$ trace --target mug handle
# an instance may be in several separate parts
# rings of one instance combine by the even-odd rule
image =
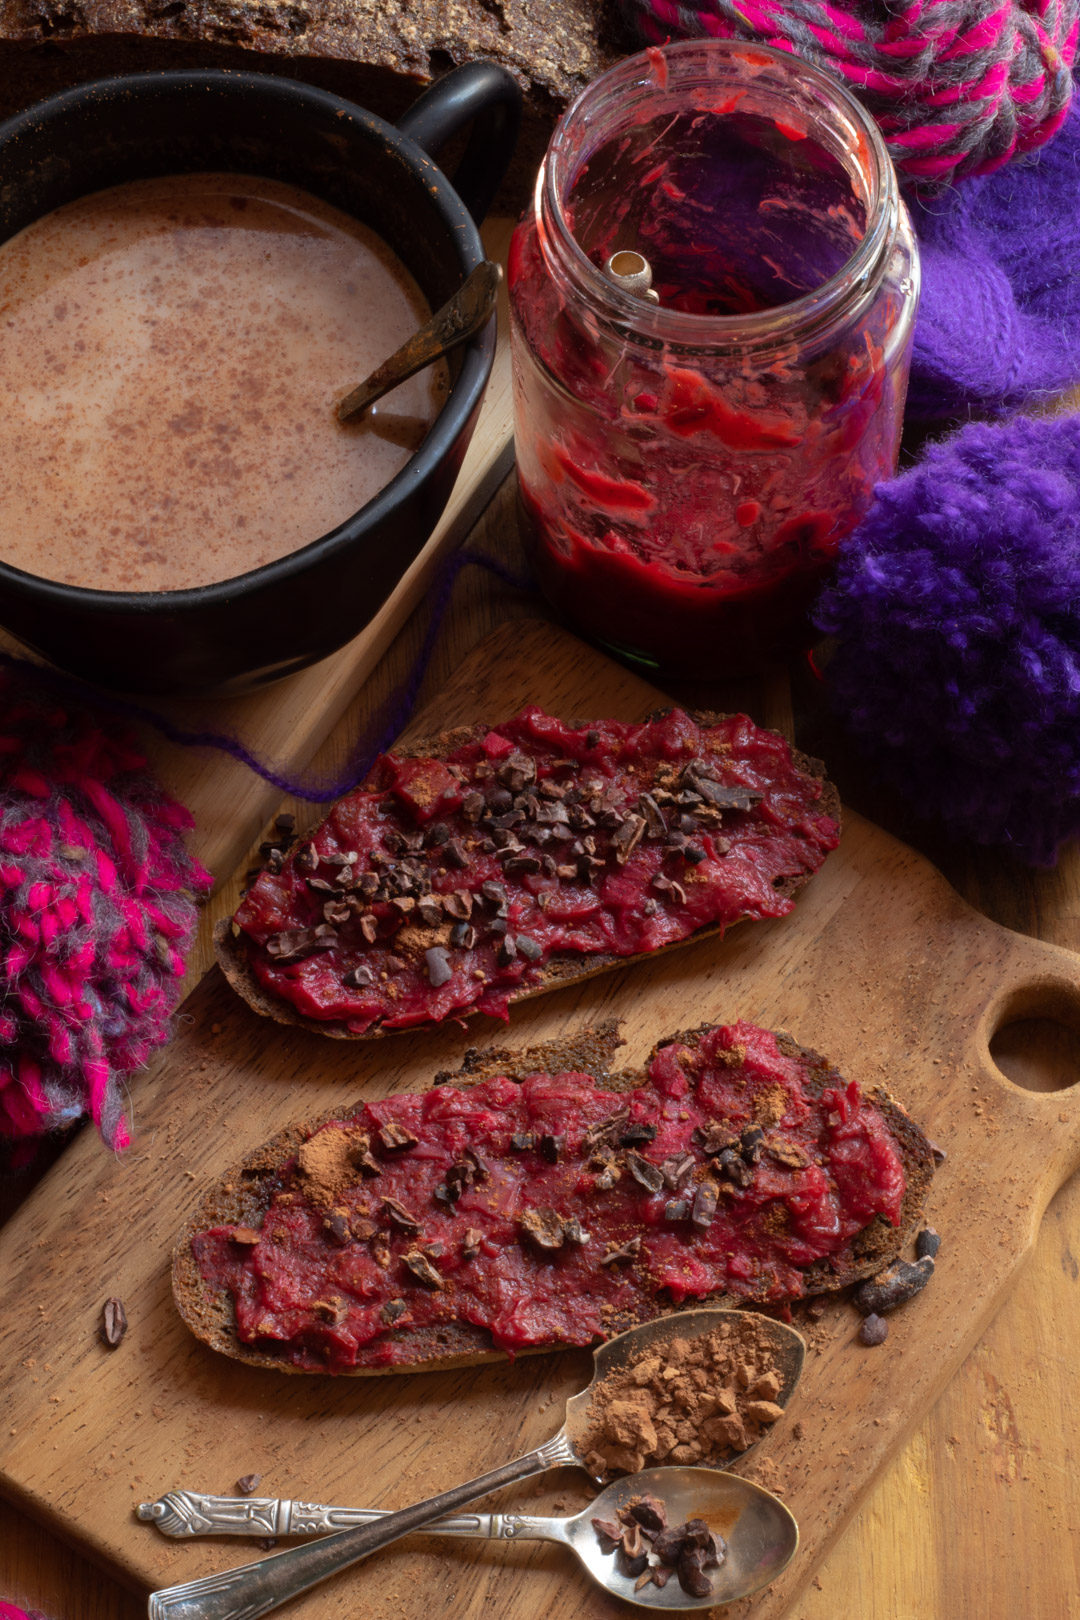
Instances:
[[[471,120],[473,125],[463,157],[450,181],[476,223],[481,224],[511,161],[521,120],[522,93],[515,79],[506,69],[492,62],[476,61],[459,67],[444,75],[421,96],[400,120],[396,128],[432,156],[458,129]]]

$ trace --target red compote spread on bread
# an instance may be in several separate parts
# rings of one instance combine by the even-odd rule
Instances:
[[[315,1129],[272,1174],[259,1227],[229,1225],[196,1230],[189,1243],[204,1286],[232,1296],[236,1340],[302,1369],[338,1371],[408,1365],[454,1353],[453,1327],[484,1330],[482,1347],[512,1353],[531,1346],[587,1344],[681,1301],[724,1293],[764,1302],[782,1302],[831,1284],[821,1274],[851,1255],[852,1239],[878,1218],[898,1227],[906,1188],[899,1115],[784,1038],[743,1023],[694,1032],[656,1050],[637,1089],[614,1092],[583,1073],[533,1074],[518,1082],[496,1075],[471,1086],[448,1085],[370,1103]]]
[[[353,1034],[404,1028],[476,1011],[504,1016],[510,998],[558,981],[559,971],[649,952],[743,918],[780,917],[792,908],[791,894],[837,844],[839,826],[822,805],[822,780],[794,758],[786,740],[739,715],[704,726],[679,710],[640,725],[608,721],[574,727],[531,707],[505,724],[468,733],[468,740],[437,758],[382,756],[366,785],[341,801],[311,839],[259,875],[233,920],[257,984],[309,1019],[334,1022]]]

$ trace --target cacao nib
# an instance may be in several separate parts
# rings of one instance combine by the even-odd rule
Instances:
[[[756,1164],[760,1161],[764,1139],[764,1132],[759,1126],[752,1126],[743,1130],[740,1137],[740,1152],[745,1161],[750,1164]]]
[[[622,1131],[618,1139],[620,1146],[631,1146],[641,1143],[646,1143],[655,1139],[658,1133],[658,1129],[655,1125],[643,1122],[634,1122],[627,1125]]]
[[[876,1276],[859,1284],[852,1295],[854,1305],[864,1315],[880,1315],[895,1308],[911,1299],[925,1287],[934,1273],[935,1261],[929,1255],[912,1263],[901,1260],[895,1261]]]
[[[565,1150],[566,1144],[566,1137],[562,1134],[557,1135],[544,1132],[539,1138],[538,1145],[540,1155],[550,1163],[554,1164],[559,1162]]]
[[[661,1169],[666,1185],[672,1190],[676,1190],[694,1168],[694,1158],[690,1153],[684,1152],[662,1162]]]
[[[465,1233],[462,1243],[461,1254],[463,1261],[469,1261],[479,1255],[482,1235],[480,1231],[476,1229],[468,1228]]]
[[[337,934],[333,928],[326,930],[326,925],[320,925],[318,929],[306,928],[283,931],[267,939],[265,949],[276,962],[286,963],[299,960],[318,951],[331,948],[337,941]]]
[[[582,1227],[577,1217],[563,1218],[563,1231],[564,1241],[581,1247],[590,1241],[590,1233]]]
[[[584,1133],[582,1145],[586,1153],[601,1142],[613,1142],[629,1118],[629,1108],[623,1107],[608,1118],[589,1126]]]
[[[426,949],[425,954],[425,960],[428,979],[433,988],[439,988],[450,980],[453,976],[453,972],[447,952],[443,947],[436,946]]]
[[[385,1302],[380,1311],[380,1320],[387,1325],[391,1325],[398,1321],[406,1314],[407,1306],[403,1299],[396,1298]]]
[[[600,1265],[605,1267],[629,1262],[639,1256],[641,1245],[641,1239],[638,1235],[615,1247],[609,1248],[600,1259]]]
[[[868,1347],[877,1347],[884,1343],[888,1336],[889,1324],[883,1317],[874,1313],[865,1316],[860,1326],[858,1337],[861,1344]]]
[[[350,1241],[352,1236],[347,1212],[340,1210],[333,1210],[324,1217],[323,1228],[329,1239],[338,1246],[346,1246]]]
[[[680,1585],[687,1594],[696,1598],[708,1597],[713,1591],[713,1581],[704,1571],[705,1553],[697,1549],[684,1550],[680,1555],[677,1568],[677,1573]]]
[[[427,1256],[417,1249],[411,1249],[403,1257],[403,1263],[414,1277],[424,1285],[435,1290],[442,1290],[445,1286],[445,1281]]]
[[[653,1194],[660,1192],[664,1185],[664,1177],[661,1168],[634,1152],[629,1150],[626,1155],[626,1161],[632,1175],[639,1184]]]
[[[917,1260],[926,1258],[935,1259],[939,1251],[941,1239],[939,1233],[930,1226],[921,1230],[916,1237],[915,1251]]]
[[[710,1180],[703,1180],[698,1186],[694,1197],[691,1215],[691,1222],[698,1230],[706,1230],[712,1223],[715,1216],[718,1198],[718,1190],[716,1184]]]
[[[555,1250],[561,1248],[564,1242],[564,1232],[562,1219],[552,1210],[525,1210],[518,1215],[518,1223],[525,1235],[544,1250]]]
[[[615,1521],[594,1517],[591,1521],[593,1527],[601,1544],[602,1552],[611,1553],[621,1542],[623,1533],[623,1526]]]
[[[754,790],[738,786],[724,786],[706,777],[694,777],[694,789],[711,805],[719,809],[732,809],[742,811],[749,811],[762,801],[763,794]]]
[[[103,1343],[110,1349],[118,1348],[127,1331],[128,1325],[125,1308],[122,1301],[118,1297],[112,1296],[107,1298],[102,1309],[99,1331],[99,1335]]]
[[[370,1177],[380,1176],[382,1172],[378,1163],[370,1153],[370,1140],[366,1135],[354,1141],[346,1152],[350,1164],[365,1176]]]
[[[389,1152],[405,1151],[417,1146],[418,1138],[397,1120],[389,1120],[380,1126],[378,1132],[379,1141],[384,1149]]]
[[[381,1206],[393,1226],[410,1236],[419,1232],[420,1226],[419,1219],[415,1216],[396,1199],[389,1197],[384,1197]]]
[[[693,1134],[694,1141],[698,1143],[707,1156],[715,1156],[739,1146],[739,1139],[727,1126],[711,1124],[706,1127],[697,1127]]]
[[[627,1511],[630,1517],[640,1525],[644,1530],[658,1532],[667,1526],[666,1506],[661,1500],[647,1493],[628,1505]]]
[[[749,1187],[754,1178],[754,1166],[748,1163],[733,1149],[724,1149],[719,1156],[719,1167],[728,1180],[736,1186],[742,1189]]]
[[[612,841],[616,851],[616,858],[619,864],[625,864],[641,839],[646,827],[645,818],[633,814],[615,828]]]

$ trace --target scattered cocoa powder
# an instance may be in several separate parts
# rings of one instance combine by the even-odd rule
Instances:
[[[343,1190],[356,1182],[358,1173],[350,1159],[350,1151],[356,1143],[358,1131],[332,1127],[317,1131],[310,1139],[302,1144],[297,1153],[298,1167],[303,1178],[305,1192],[316,1207],[326,1207],[334,1204]]]
[[[719,1460],[746,1451],[783,1413],[776,1400],[782,1389],[782,1375],[767,1331],[754,1316],[732,1312],[732,1318],[695,1339],[678,1338],[644,1347],[626,1366],[605,1376],[596,1386],[589,1405],[582,1445],[586,1467],[597,1477],[633,1472],[662,1463],[686,1465]]]

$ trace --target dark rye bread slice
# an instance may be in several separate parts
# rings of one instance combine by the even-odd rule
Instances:
[[[353,1104],[313,1121],[289,1127],[252,1152],[207,1192],[180,1234],[172,1258],[172,1292],[181,1317],[196,1338],[214,1350],[252,1366],[293,1373],[311,1372],[243,1343],[236,1337],[233,1307],[228,1291],[205,1282],[191,1249],[197,1233],[218,1226],[260,1227],[284,1168],[307,1139],[326,1122],[350,1117],[359,1105]],[[806,1295],[834,1292],[877,1273],[897,1257],[919,1228],[935,1168],[932,1143],[899,1103],[881,1088],[871,1087],[863,1094],[881,1110],[903,1163],[906,1185],[898,1228],[877,1215],[841,1252],[804,1270]],[[584,1073],[615,1095],[641,1086],[654,1053],[674,1041],[694,1048],[710,1025],[675,1034],[660,1041],[641,1070],[615,1070],[610,1066],[621,1041],[618,1024],[611,1020],[593,1029],[530,1048],[469,1049],[458,1072],[440,1071],[434,1081],[466,1086],[500,1075],[519,1082],[534,1073]],[[341,1375],[370,1377],[399,1372],[450,1370],[505,1359],[485,1331],[465,1322],[418,1330],[389,1330],[385,1338],[410,1346],[409,1363],[385,1367],[348,1369]],[[799,1064],[812,1097],[845,1082],[828,1059],[779,1032],[776,1040],[782,1053]],[[657,1294],[654,1310],[611,1322],[611,1334],[698,1303],[752,1306],[752,1300],[719,1293],[705,1299],[675,1304]],[[544,1353],[558,1344],[530,1347],[519,1354]]]
[[[347,1040],[374,1040],[428,1026],[415,1025],[404,1031],[375,1028],[358,1035],[341,1022],[314,1019],[301,1013],[261,984],[250,967],[247,936],[228,918],[215,925],[214,940],[216,958],[229,984],[254,1011],[279,1023],[298,1026],[332,1038]],[[736,918],[730,922],[708,926],[652,952],[631,955],[595,954],[584,958],[576,953],[557,953],[544,964],[542,982],[513,991],[508,1000],[514,1004],[652,956],[657,956],[722,933],[742,919]],[[491,728],[487,725],[454,728],[393,750],[398,758],[442,757],[482,737]],[[838,790],[826,776],[824,763],[791,747],[790,754],[796,767],[821,785],[820,810],[841,827],[841,808]],[[783,879],[777,886],[777,892],[791,899],[813,874],[806,873]],[[729,717],[712,712],[686,711],[702,727],[716,726]],[[476,1015],[466,1010],[455,1012],[455,1020]],[[658,718],[671,711],[660,711],[644,718]]]
[[[212,68],[266,72],[307,80],[395,122],[428,84],[454,66],[481,58],[501,63],[516,77],[525,94],[525,118],[517,153],[497,206],[515,214],[529,196],[543,152],[558,115],[586,84],[622,55],[637,48],[619,19],[616,0],[0,0],[0,115],[5,118],[43,98],[92,79],[136,72]]]

